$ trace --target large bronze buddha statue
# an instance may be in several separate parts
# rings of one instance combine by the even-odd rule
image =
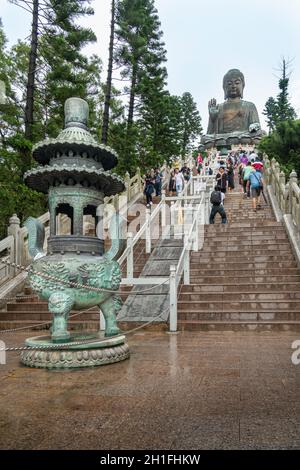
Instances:
[[[225,99],[225,103],[217,104],[215,99],[211,99],[208,104],[209,112],[209,121],[207,134],[202,137],[202,142],[207,148],[236,144],[257,144],[264,133],[261,129],[257,110],[255,105],[251,102],[243,100],[243,91],[245,84],[244,75],[237,69],[230,69],[223,78],[223,86]]]

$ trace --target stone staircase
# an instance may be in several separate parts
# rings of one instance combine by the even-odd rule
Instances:
[[[190,267],[190,285],[180,285],[178,301],[178,330],[213,330],[270,329],[274,328],[300,330],[300,274],[285,230],[281,222],[277,223],[270,207],[263,204],[263,208],[255,213],[251,207],[251,201],[243,198],[240,192],[233,192],[226,195],[225,207],[229,222],[226,226],[221,224],[219,215],[216,216],[215,224],[205,226],[204,247],[198,252],[191,252]],[[50,320],[47,304],[36,297],[7,303],[7,311],[0,312],[0,330],[25,326]],[[99,311],[95,308],[86,313],[81,313],[69,321],[70,329],[99,329]],[[145,240],[140,240],[134,249],[134,277],[139,276],[150,256],[145,251]],[[122,298],[124,302],[132,288],[128,286],[122,286]],[[122,266],[123,276],[126,276],[126,261]],[[23,294],[28,295],[33,293],[26,288]]]
[[[190,285],[181,285],[178,303],[178,328],[182,330],[215,330],[266,329],[276,328],[300,330],[300,274],[285,230],[281,222],[276,222],[270,207],[264,204],[262,209],[254,212],[251,207],[251,201],[238,192],[226,194],[225,208],[230,222],[225,225],[220,224],[219,214],[216,216],[215,225],[206,225],[203,249],[198,252],[191,252],[190,269]]]

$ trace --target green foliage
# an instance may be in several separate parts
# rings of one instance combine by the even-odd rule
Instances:
[[[275,158],[281,165],[286,174],[288,174],[294,169],[300,176],[300,120],[291,120],[278,123],[275,131],[262,139],[259,145],[259,150],[263,151],[271,158]]]
[[[24,126],[26,95],[27,91],[30,44],[20,41],[9,50],[7,49],[5,35],[0,23],[0,79],[5,83],[6,99],[0,106],[0,192],[1,204],[0,213],[2,230],[1,235],[5,237],[5,228],[12,213],[17,213],[21,220],[29,215],[41,215],[46,209],[46,197],[24,186],[22,177],[29,164],[32,145],[43,138],[56,136],[63,126],[63,104],[68,97],[77,96],[87,99],[90,106],[90,123],[92,131],[99,134],[100,123],[99,116],[103,97],[100,80],[101,60],[95,56],[88,58],[80,52],[82,47],[96,39],[95,34],[89,29],[79,26],[76,22],[82,15],[93,14],[93,9],[85,6],[86,0],[66,0],[62,2],[55,0],[46,0],[40,5],[39,16],[38,54],[35,75],[34,98],[34,120],[31,140],[25,139]],[[18,0],[13,3],[30,9],[30,2]]]
[[[7,236],[6,229],[9,219],[13,213],[17,213],[22,223],[28,216],[39,216],[46,211],[46,196],[30,189],[23,183],[21,163],[18,153],[12,150],[6,150],[2,148],[0,151],[0,198],[1,202],[0,209],[0,238]],[[15,135],[9,143],[9,147],[13,149],[13,145],[22,145],[21,140]]]

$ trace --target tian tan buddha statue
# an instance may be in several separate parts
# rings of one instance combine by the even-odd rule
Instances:
[[[209,121],[207,135],[202,135],[202,143],[208,148],[236,144],[257,144],[265,132],[261,130],[258,114],[256,107],[253,103],[242,99],[245,82],[244,75],[237,69],[230,69],[223,78],[223,84],[225,103],[217,104],[215,99],[211,99],[208,104],[209,114]]]

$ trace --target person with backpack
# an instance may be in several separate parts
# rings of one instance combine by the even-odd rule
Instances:
[[[262,175],[260,170],[256,170],[249,174],[249,179],[251,187],[252,205],[254,211],[256,212],[257,208],[261,208],[261,205],[259,204],[260,200],[260,195],[263,190],[263,182]]]
[[[251,174],[255,172],[255,170],[251,164],[251,162],[249,161],[244,168],[242,175],[243,177],[243,183],[244,197],[246,197],[250,198],[250,182],[249,178]]]
[[[223,192],[221,192],[221,188],[219,186],[215,186],[214,190],[211,194],[210,201],[212,205],[209,221],[210,224],[214,224],[215,214],[219,213],[222,219],[222,224],[226,224],[227,222],[227,216],[224,208],[223,203],[225,196]]]

